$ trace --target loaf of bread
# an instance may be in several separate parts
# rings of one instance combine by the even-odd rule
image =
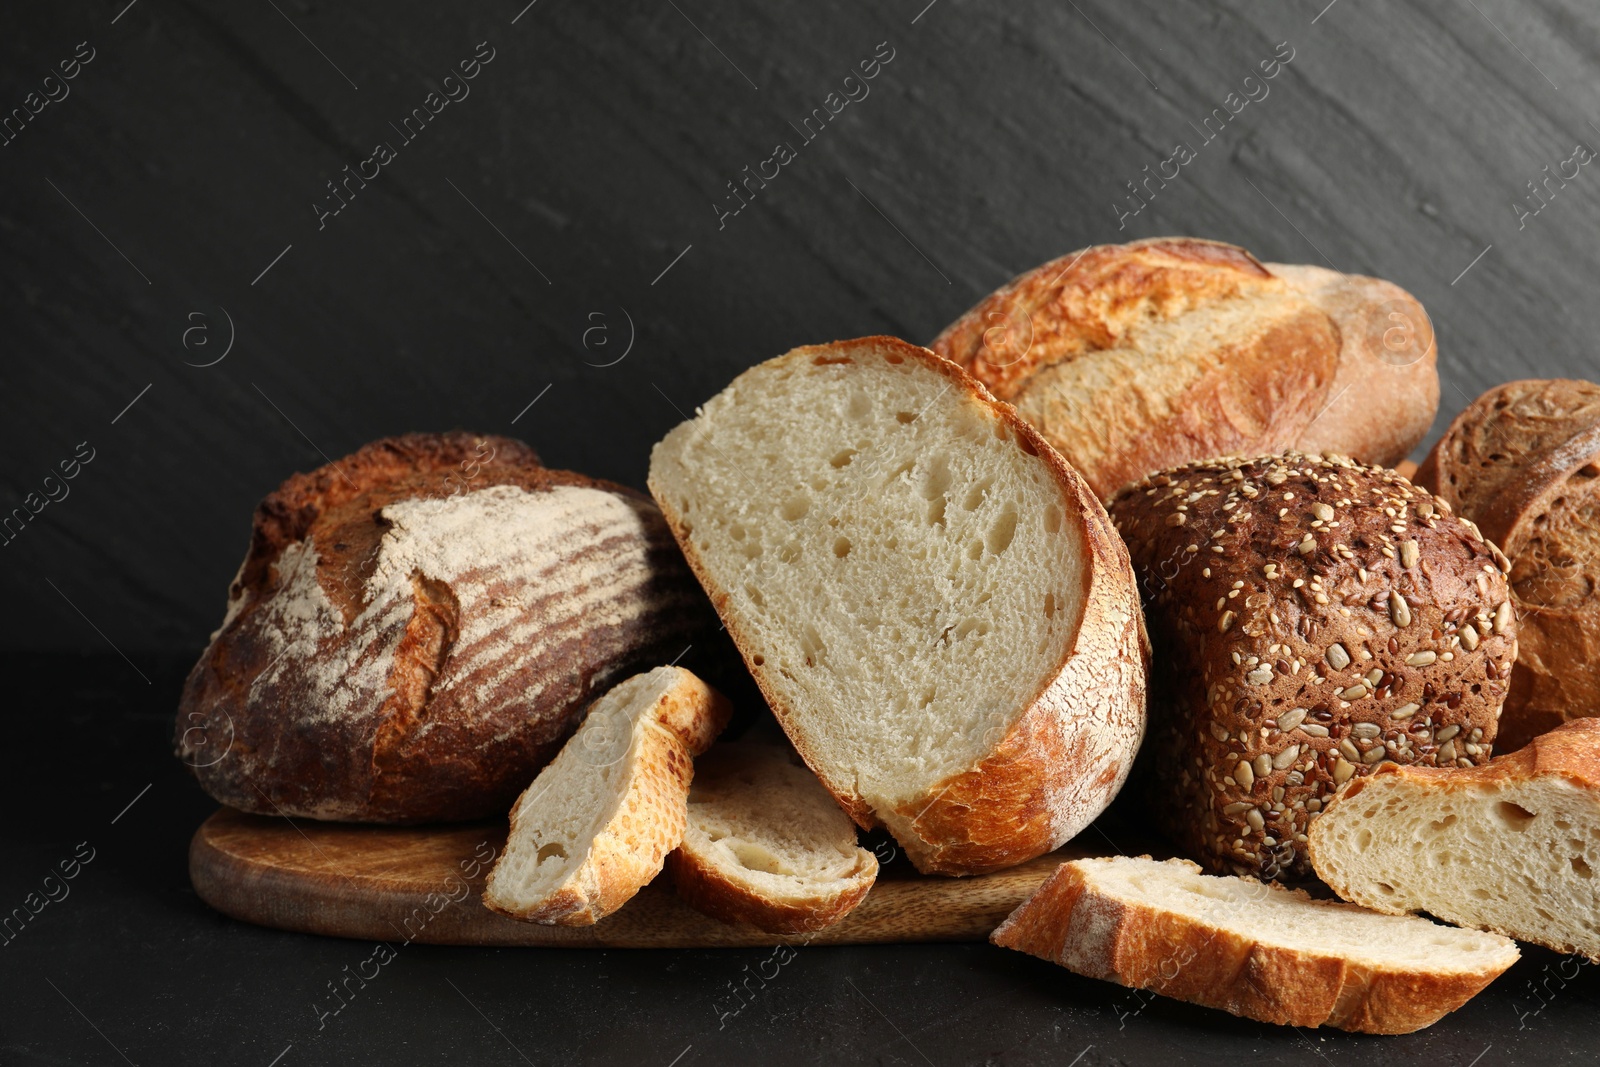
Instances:
[[[1427,1027],[1468,1001],[1519,958],[1517,946],[1503,937],[1437,925],[1422,918],[1386,916],[1345,903],[1313,899],[1301,892],[1239,878],[1205,876],[1193,862],[1117,857],[1066,862],[992,934],[993,943],[1054,962],[1075,972],[1270,1023],[1300,1027],[1328,1026],[1373,1034],[1404,1034]]]
[[[527,446],[505,438],[454,433],[386,438],[309,474],[294,475],[257,508],[249,552],[231,588],[226,618],[184,685],[176,729],[177,752],[217,801],[248,812],[358,821],[413,823],[500,815],[574,729],[584,707],[620,677],[678,656],[716,623],[653,503],[630,489],[543,467]]]
[[[749,924],[771,933],[789,935],[813,932],[838,922],[866,897],[879,869],[874,854],[857,846],[856,827],[808,769],[783,745],[735,742],[717,745],[696,761],[684,841],[668,858],[667,867],[680,897],[698,910],[726,922]]]
[[[1033,425],[1067,458],[1103,500],[1144,475],[1215,455],[1271,453],[1294,447],[1347,454],[1384,466],[1400,461],[1423,438],[1438,406],[1438,381],[1432,327],[1419,303],[1391,283],[1309,267],[1263,264],[1236,246],[1190,238],[1157,238],[1125,244],[1092,247],[1040,266],[1013,280],[948,326],[929,347],[964,367]]]
[[[1576,379],[1508,382],[1483,394],[1455,419],[1420,469],[1418,479],[1479,526],[1512,560],[1511,585],[1521,623],[1520,651],[1502,718],[1499,748],[1510,752],[1570,718],[1600,715],[1600,385]]]
[[[728,722],[728,701],[689,671],[676,667],[660,667],[622,682],[593,704],[577,732],[520,796],[511,812],[507,843],[485,883],[483,903],[492,910],[540,924],[575,926],[591,925],[619,909],[662,870],[668,854],[684,839],[694,758],[706,750]]]
[[[1051,850],[1084,828],[1121,786],[1142,736],[1147,647],[1127,555],[1098,502],[1049,444],[953,363],[890,337],[801,348],[750,369],[654,448],[648,485],[782,726],[807,764],[860,825],[886,824],[921,871],[963,874],[1007,867]]]
[[[1309,846],[1316,873],[1342,897],[1390,914],[1424,911],[1458,925],[1488,930],[1600,962],[1600,771],[1600,719],[1577,719],[1482,767],[1455,769],[1386,766],[1339,792],[1311,828]]]
[[[1308,822],[1339,786],[1384,761],[1462,767],[1487,761],[1516,653],[1516,625],[1499,552],[1437,499],[1392,472],[1339,458],[1288,453],[1281,456],[1196,462],[1142,481],[1115,498],[1110,513],[1128,544],[1141,585],[1154,653],[1151,698],[1151,737],[1141,776],[1157,822],[1209,869],[1270,878],[1308,876],[1304,847]]]

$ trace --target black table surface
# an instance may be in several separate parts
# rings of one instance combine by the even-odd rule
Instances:
[[[0,19],[0,516],[11,515],[67,457],[92,453],[65,495],[0,544],[0,642],[8,688],[0,753],[0,918],[55,894],[0,944],[0,1064],[716,1063],[1113,1064],[1592,1062],[1600,1042],[1594,970],[1536,949],[1466,1008],[1420,1035],[1385,1039],[1275,1028],[1133,993],[981,944],[804,949],[775,969],[770,951],[553,951],[407,947],[336,1014],[331,989],[371,957],[373,945],[253,929],[210,912],[187,886],[185,846],[212,806],[170,756],[167,739],[180,677],[218,621],[256,502],[284,478],[388,433],[458,427],[523,436],[552,464],[641,485],[650,445],[740,370],[797,344],[882,332],[922,341],[1015,272],[1088,244],[1179,232],[1237,242],[1263,257],[1391,277],[1424,300],[1437,329],[1444,400],[1432,434],[1483,388],[1512,377],[1591,376],[1600,312],[1600,179],[1587,165],[1600,136],[1600,9],[1584,0],[1297,0],[1293,3],[1048,0],[691,0],[313,3],[309,0],[79,0],[11,6]],[[748,179],[780,144],[795,152],[764,185]]]

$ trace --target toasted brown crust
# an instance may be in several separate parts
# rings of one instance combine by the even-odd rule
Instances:
[[[1350,1031],[1400,1035],[1427,1027],[1477,994],[1505,969],[1494,968],[1475,974],[1380,968],[1332,954],[1317,955],[1260,943],[1193,917],[1121,901],[1096,892],[1073,862],[1064,864],[991,935],[991,942],[1057,963],[1079,973],[1274,1024],[1301,1027],[1331,1026]],[[1303,891],[1271,887],[1265,890],[1310,899]],[[1330,908],[1354,908],[1329,902]]]
[[[1347,274],[1314,266],[1268,263],[1266,268],[1325,312],[1337,325],[1340,335],[1339,367],[1326,403],[1294,445],[1301,452],[1343,454],[1372,465],[1396,468],[1424,438],[1437,412],[1440,394],[1435,336],[1430,319],[1420,302],[1403,288],[1381,279]]]
[[[249,553],[230,591],[229,615],[186,680],[175,731],[177,751],[216,800],[248,812],[380,822],[418,822],[475,818],[500,812],[559,747],[587,702],[625,672],[670,658],[710,627],[710,617],[659,515],[647,498],[632,489],[541,466],[532,450],[512,439],[456,432],[384,438],[316,471],[292,476],[257,508]],[[410,617],[353,628],[372,597],[370,579],[387,526],[379,511],[397,501],[443,499],[493,486],[514,486],[535,494],[561,487],[593,488],[615,495],[636,517],[644,539],[611,538],[585,551],[644,556],[644,573],[617,588],[645,610],[622,623],[599,625],[577,618],[541,634],[539,648],[515,649],[474,669],[458,639],[474,608],[460,599],[449,581],[416,572]],[[286,638],[272,612],[282,608],[294,569],[314,558],[313,582],[342,620],[344,634],[308,649],[275,652]],[[532,618],[556,605],[569,572],[557,571],[531,583],[524,575],[483,575],[487,599],[525,604]],[[382,682],[355,695],[342,712],[329,708],[314,678],[337,655],[383,673]]]
[[[964,367],[1040,429],[1103,499],[1148,473],[1216,455],[1333,450],[1385,465],[1400,461],[1426,432],[1438,404],[1432,325],[1413,297],[1387,282],[1308,267],[1261,263],[1240,247],[1200,239],[1169,237],[1085,249],[1021,274],[952,323],[929,346]],[[1382,372],[1383,389],[1352,389]]]
[[[1462,793],[1499,785],[1526,782],[1543,777],[1558,777],[1594,795],[1600,803],[1600,718],[1578,718],[1537,737],[1518,750],[1497,757],[1483,765],[1460,769],[1414,766],[1383,765],[1374,774],[1340,792],[1328,805],[1329,813],[1362,793],[1369,781],[1396,779],[1420,789]],[[1342,877],[1342,870],[1326,849],[1324,837],[1313,824],[1308,851],[1318,874],[1339,896],[1352,899],[1352,888]],[[1600,954],[1588,952],[1577,946],[1541,937],[1539,929],[1508,930],[1486,925],[1480,929],[1544,946],[1558,952],[1583,954],[1600,964]],[[1366,904],[1376,910],[1403,913],[1378,899]]]
[[[1572,718],[1600,714],[1600,384],[1574,380],[1529,380],[1506,383],[1487,391],[1457,417],[1429,455],[1417,477],[1463,514],[1475,520],[1512,560],[1511,582],[1521,623],[1520,653],[1501,723],[1501,746],[1509,751]]]
[[[587,857],[556,890],[538,902],[517,903],[495,885],[499,862],[488,878],[483,899],[489,909],[520,919],[552,925],[588,926],[617,911],[663,869],[667,855],[681,843],[686,828],[688,795],[693,775],[693,758],[708,749],[727,723],[732,708],[726,698],[689,671],[675,668],[679,679],[641,719],[636,730],[639,742],[634,752],[633,787],[626,792],[615,815],[596,833]],[[537,837],[536,828],[523,826],[520,802],[512,811],[503,863],[521,837]]]
[[[1509,610],[1504,556],[1436,499],[1392,472],[1343,459],[1290,453],[1280,457],[1230,458],[1194,463],[1131,486],[1112,502],[1111,513],[1131,549],[1156,652],[1144,786],[1158,823],[1209,869],[1270,878],[1310,874],[1303,844],[1308,821],[1337,787],[1379,761],[1473,763],[1487,762],[1516,652],[1516,623]],[[1435,744],[1434,733],[1455,725],[1463,738]]]
[[[1084,614],[1076,636],[1060,664],[988,758],[900,810],[874,812],[851,784],[837,780],[788,724],[795,715],[754,657],[754,637],[727,608],[729,598],[707,571],[668,494],[650,486],[691,567],[707,591],[775,715],[806,762],[849,815],[863,828],[886,824],[920,871],[954,875],[976,874],[1018,864],[1058,847],[1093,820],[1122,787],[1144,732],[1144,700],[1149,648],[1126,549],[1115,535],[1104,510],[1080,476],[1040,434],[960,367],[928,350],[891,337],[879,336],[794,350],[809,356],[827,356],[835,345],[872,346],[890,361],[914,360],[946,377],[963,395],[987,407],[1009,428],[1021,449],[1042,459],[1062,490],[1067,517],[1080,516],[1089,553],[1084,562]]]

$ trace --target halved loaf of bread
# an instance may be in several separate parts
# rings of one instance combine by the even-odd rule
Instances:
[[[878,337],[799,349],[750,369],[655,447],[649,487],[781,724],[806,762],[860,825],[886,824],[921,871],[966,874],[1013,865],[1051,850],[1084,828],[1118,792],[1143,733],[1147,646],[1127,552],[1082,480],[1040,436],[954,364],[900,340]]]
[[[490,909],[518,918],[553,925],[591,925],[620,908],[662,869],[666,855],[683,840],[694,756],[706,750],[726,723],[730,710],[726,700],[688,670],[662,666],[622,682],[593,704],[578,731],[515,803],[505,848],[485,883],[484,902]]]
[[[1392,914],[1423,910],[1449,922],[1493,931],[1600,962],[1600,752],[1600,719],[1577,719],[1484,766],[1458,770],[1384,765],[1370,777],[1353,781],[1311,825],[1308,849],[1317,874],[1344,898]]]
[[[681,845],[667,860],[679,896],[699,911],[729,923],[746,923],[775,934],[798,934],[822,929],[842,919],[867,896],[879,869],[874,855],[856,844],[856,828],[813,774],[782,746],[756,743],[732,743],[715,746],[697,761],[689,799],[688,825]]]
[[[1422,1029],[1459,1007],[1518,959],[1518,949],[1508,938],[1438,925],[1421,918],[1383,915],[1343,902],[1314,900],[1305,893],[1238,877],[1205,875],[1190,860],[1113,857],[1065,862],[991,934],[991,942],[1054,962],[1075,972],[1270,1023],[1302,1027],[1329,1026],[1366,1033],[1400,1034]]]

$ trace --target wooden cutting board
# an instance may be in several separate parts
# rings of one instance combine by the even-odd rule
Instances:
[[[247,815],[224,807],[199,827],[190,846],[190,876],[198,895],[217,910],[238,919],[280,929],[377,941],[489,946],[630,947],[719,947],[768,946],[783,940],[806,942],[806,934],[788,939],[707,917],[683,904],[663,880],[646,887],[620,911],[591,927],[558,927],[516,921],[487,910],[480,901],[484,879],[505,840],[504,821],[437,827],[403,828],[321,823]],[[901,857],[886,864],[869,896],[841,922],[808,938],[811,944],[982,940],[1064,860],[1091,854],[1070,844],[1054,853],[1000,873],[959,879],[920,875]]]

